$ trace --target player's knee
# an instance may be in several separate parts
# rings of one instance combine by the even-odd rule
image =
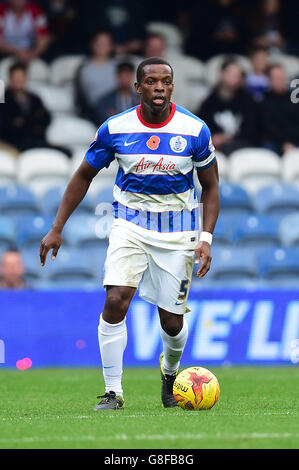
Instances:
[[[113,294],[107,295],[106,302],[105,301],[104,311],[105,317],[109,316],[109,318],[118,319],[116,320],[122,321],[126,314],[129,306],[129,301],[123,298],[120,294],[114,293]]]
[[[177,336],[180,332],[182,328],[183,325],[180,317],[177,318],[169,319],[168,319],[162,323],[162,327],[165,332],[170,336]]]

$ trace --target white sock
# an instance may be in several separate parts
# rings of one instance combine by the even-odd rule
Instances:
[[[169,375],[173,375],[178,369],[180,364],[180,360],[184,350],[185,345],[187,341],[188,335],[188,325],[184,318],[183,326],[178,335],[174,336],[168,335],[161,327],[161,335],[163,343],[163,347],[164,355],[162,363],[162,367],[165,374]]]
[[[123,354],[127,344],[127,330],[125,320],[116,324],[111,324],[104,321],[101,313],[98,331],[98,336],[101,356],[103,369],[103,373],[105,384],[105,392],[114,391],[118,395],[123,396],[123,392],[121,380],[122,380],[123,364]]]

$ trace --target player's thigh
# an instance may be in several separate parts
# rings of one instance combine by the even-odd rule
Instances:
[[[180,250],[172,251],[174,250],[152,249],[150,252],[148,268],[144,274],[140,288],[140,296],[155,304],[162,309],[171,313],[180,315],[186,313],[188,310],[186,305],[192,276],[193,262],[193,251]]]
[[[145,270],[146,270],[148,265],[147,254],[145,249],[143,243],[133,237],[135,236],[129,235],[119,228],[116,230],[112,229],[109,239],[109,244],[105,265],[104,286],[119,286],[137,288]]]

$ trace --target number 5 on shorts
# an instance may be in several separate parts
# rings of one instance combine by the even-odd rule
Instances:
[[[184,300],[186,298],[187,294],[187,290],[188,282],[190,281],[186,280],[182,280],[181,283],[180,288],[180,292],[179,290],[180,295],[178,297],[179,300]]]

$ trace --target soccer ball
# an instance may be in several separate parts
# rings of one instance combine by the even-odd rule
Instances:
[[[200,367],[190,367],[179,373],[175,380],[173,387],[173,394],[175,400],[180,407],[186,410],[206,410],[212,408],[216,403],[219,397],[220,389],[218,381],[215,375],[207,369]]]

